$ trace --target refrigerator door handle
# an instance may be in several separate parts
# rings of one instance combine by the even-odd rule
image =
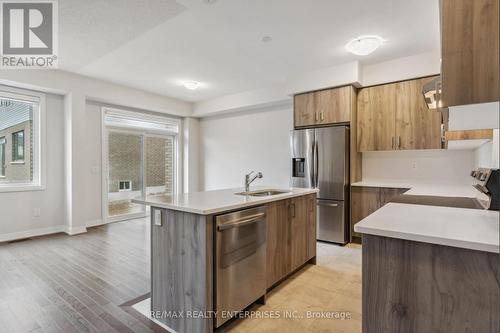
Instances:
[[[315,162],[315,166],[314,170],[315,176],[315,187],[318,188],[319,184],[318,185],[319,175],[319,153],[318,149],[319,145],[317,141],[315,141],[315,152],[314,156]]]

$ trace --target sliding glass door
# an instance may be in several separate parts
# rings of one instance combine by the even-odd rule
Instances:
[[[145,206],[133,203],[131,199],[157,195],[171,195],[177,192],[178,130],[178,126],[174,127],[169,123],[163,125],[168,127],[162,130],[157,122],[147,122],[142,117],[140,121],[135,118],[114,113],[105,114],[104,120],[105,126],[105,136],[106,140],[103,158],[105,162],[106,177],[104,186],[106,199],[104,202],[106,211],[105,219],[110,222],[147,216],[149,210]]]
[[[133,198],[144,198],[144,140],[143,135],[139,134],[129,133],[112,130],[108,130],[108,191],[108,217],[114,220],[144,216],[145,210],[143,205],[132,203]]]

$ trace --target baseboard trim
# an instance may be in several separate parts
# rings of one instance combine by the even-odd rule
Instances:
[[[5,242],[34,237],[63,232],[67,232],[65,226],[61,225],[59,226],[55,226],[43,228],[32,229],[24,231],[9,233],[4,234],[0,234],[0,243]]]
[[[94,227],[103,225],[105,224],[102,219],[98,219],[96,220],[88,221],[86,224],[86,228]]]
[[[65,232],[69,235],[76,235],[88,232],[86,226],[77,226],[75,227],[67,227],[65,228]]]

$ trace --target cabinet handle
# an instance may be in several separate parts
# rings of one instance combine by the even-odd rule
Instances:
[[[295,204],[292,204],[290,205],[292,218],[295,218]]]
[[[395,149],[395,137],[392,137],[391,142],[391,148],[394,149]]]
[[[320,120],[323,121],[324,120],[324,116],[323,112],[320,112]]]
[[[318,112],[315,112],[315,121],[318,122],[319,121]]]
[[[398,136],[397,143],[398,149],[402,148],[401,147],[401,138],[402,137]]]

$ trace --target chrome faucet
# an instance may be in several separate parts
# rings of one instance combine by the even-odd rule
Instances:
[[[253,171],[246,175],[245,176],[245,192],[249,192],[250,188],[250,184],[255,180],[258,178],[262,178],[263,176],[261,172],[259,172],[251,178],[251,175],[255,172]]]

